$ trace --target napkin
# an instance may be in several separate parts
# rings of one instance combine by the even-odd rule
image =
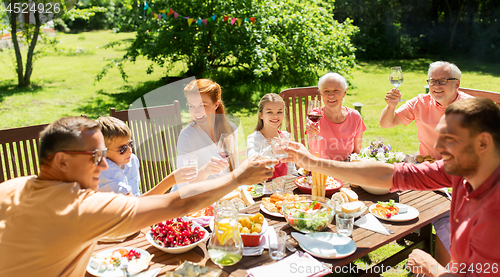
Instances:
[[[356,221],[354,223],[356,226],[370,230],[376,232],[386,235],[389,235],[389,232],[387,230],[374,215],[370,214],[366,214]]]
[[[246,277],[275,276],[307,277],[315,277],[324,276],[331,273],[331,268],[327,264],[323,264],[307,253],[297,252],[292,255],[274,263],[253,268],[247,270],[247,274]]]

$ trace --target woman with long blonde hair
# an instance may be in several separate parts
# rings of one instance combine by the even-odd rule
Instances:
[[[225,107],[221,97],[222,91],[220,85],[209,79],[201,79],[190,82],[184,89],[184,92],[192,121],[180,133],[177,145],[177,167],[183,167],[183,158],[187,155],[194,155],[198,157],[198,177],[192,182],[196,182],[217,177],[220,173],[228,168],[230,172],[238,166],[236,125],[228,120],[225,113]],[[217,144],[222,134],[229,134],[234,140],[232,153],[227,160],[221,157],[217,150]]]

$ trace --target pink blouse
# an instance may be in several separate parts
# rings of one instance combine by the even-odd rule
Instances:
[[[344,122],[337,124],[330,121],[323,116],[319,121],[320,131],[319,135],[323,137],[321,140],[309,140],[310,152],[314,154],[318,153],[319,157],[332,160],[346,160],[351,153],[353,153],[354,149],[355,138],[361,136],[366,129],[366,127],[358,111],[347,107],[341,107],[347,110],[347,116]]]

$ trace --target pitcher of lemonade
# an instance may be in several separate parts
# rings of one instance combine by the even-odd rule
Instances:
[[[211,235],[208,247],[208,253],[213,263],[222,266],[230,266],[235,264],[242,258],[243,246],[242,240],[238,228],[238,211],[236,207],[233,203],[224,200],[217,204],[214,209],[214,229]]]

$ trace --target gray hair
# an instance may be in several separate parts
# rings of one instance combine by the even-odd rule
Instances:
[[[443,61],[437,61],[430,64],[428,72],[428,76],[430,77],[431,73],[435,70],[442,67],[447,67],[450,69],[452,78],[461,79],[461,72],[460,70],[455,64]]]
[[[325,81],[328,80],[334,80],[339,81],[344,90],[347,90],[347,82],[345,78],[339,74],[337,73],[330,73],[332,72],[328,73],[319,78],[318,84],[318,88],[321,92],[321,90]]]

